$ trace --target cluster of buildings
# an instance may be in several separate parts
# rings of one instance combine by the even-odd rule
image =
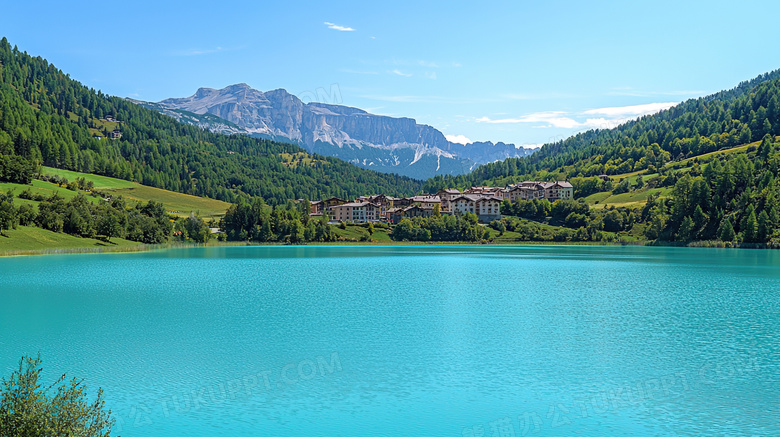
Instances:
[[[118,129],[114,129],[112,132],[108,133],[108,138],[115,140],[121,139],[122,135],[121,131]],[[108,122],[123,123],[116,119],[110,114],[105,116],[105,120]],[[92,137],[98,140],[102,140],[102,136],[98,135],[95,135]]]
[[[473,213],[484,223],[500,219],[500,203],[505,200],[516,202],[520,200],[547,199],[552,202],[556,200],[573,198],[573,186],[567,182],[548,182],[527,181],[505,187],[472,187],[462,192],[455,189],[443,189],[434,194],[400,198],[396,198],[382,194],[371,196],[362,196],[352,201],[334,197],[328,199],[311,202],[311,216],[320,216],[327,214],[332,221],[357,222],[386,222],[396,224],[404,217],[431,217],[438,204],[438,211],[443,215]]]

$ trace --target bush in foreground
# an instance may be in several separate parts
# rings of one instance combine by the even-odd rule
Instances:
[[[86,387],[75,379],[65,383],[65,374],[49,386],[42,386],[39,379],[42,370],[40,357],[35,358],[23,357],[20,361],[18,370],[13,373],[9,379],[3,379],[0,388],[0,437],[72,436],[77,437],[109,437],[114,422],[110,410],[106,411],[101,388],[97,392],[97,396],[91,401],[87,398]]]

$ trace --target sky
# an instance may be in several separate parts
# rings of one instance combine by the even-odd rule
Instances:
[[[358,107],[377,114],[411,118],[439,129],[453,141],[497,141],[531,146],[556,141],[587,129],[612,127],[631,118],[662,110],[682,101],[716,92],[780,67],[780,53],[774,21],[780,14],[780,1],[543,1],[425,2],[419,1],[241,2],[187,1],[79,2],[7,0],[0,9],[0,35],[31,55],[41,56],[86,85],[112,95],[150,101],[193,95],[199,87],[220,88],[242,82],[262,91],[283,88],[304,100]]]

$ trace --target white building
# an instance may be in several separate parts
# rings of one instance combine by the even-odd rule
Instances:
[[[328,209],[330,217],[334,220],[339,221],[360,223],[363,222],[371,222],[379,220],[380,206],[369,202],[352,202],[339,205],[334,205]]]
[[[450,203],[453,214],[460,214],[471,213],[476,214],[479,220],[483,222],[491,222],[489,221],[500,219],[500,209],[501,199],[493,196],[485,196],[477,194],[463,194],[452,199]]]

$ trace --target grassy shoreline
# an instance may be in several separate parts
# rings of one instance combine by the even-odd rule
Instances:
[[[282,243],[224,242],[210,242],[206,244],[176,242],[157,245],[138,244],[130,246],[108,247],[86,247],[72,248],[56,247],[37,249],[22,249],[0,250],[0,258],[7,257],[72,254],[127,253],[186,248],[211,247],[251,247],[274,246],[422,246],[541,246],[634,246],[643,244],[632,244],[589,242],[546,242],[538,241],[516,242],[491,242],[487,243],[477,242],[424,242],[406,241],[400,242],[392,241],[370,242],[360,242],[345,241],[341,242],[320,242],[294,245]]]
[[[53,234],[58,236],[83,241],[84,245],[78,246],[57,241],[46,241],[53,244],[49,247],[36,247],[32,248],[20,247],[6,249],[2,248],[3,237],[0,237],[0,258],[7,257],[74,254],[127,253],[186,248],[209,247],[296,246],[445,246],[633,246],[666,247],[717,248],[752,249],[776,249],[780,248],[766,245],[732,243],[719,241],[699,241],[688,243],[651,241],[645,240],[604,242],[600,241],[567,241],[563,242],[549,241],[508,241],[504,240],[475,242],[461,241],[393,241],[388,238],[377,241],[355,241],[315,242],[293,245],[280,242],[265,243],[242,241],[212,241],[206,244],[190,242],[174,242],[152,245],[119,240],[120,245],[110,245],[100,240],[73,237],[62,234]],[[34,245],[40,245],[41,241],[36,241]],[[49,231],[39,230],[48,234]]]
[[[411,242],[407,241],[399,242],[323,242],[293,245],[281,243],[222,242],[211,242],[207,244],[187,243],[178,242],[156,245],[139,244],[130,246],[110,247],[53,248],[23,250],[0,250],[0,258],[9,257],[72,254],[128,253],[175,249],[206,247],[251,247],[274,246],[417,246],[423,247],[428,246],[616,246],[679,247],[699,248],[704,247],[712,248],[757,249],[768,247],[743,246],[735,245],[730,247],[726,246],[685,245],[677,243],[664,244],[650,241],[622,242],[548,242],[544,241],[500,242]]]
[[[159,249],[158,247],[153,248],[146,245],[135,245],[137,246],[115,247],[95,247],[73,248],[59,248],[41,249],[19,250],[14,250],[0,251],[0,258],[5,257],[31,256],[44,255],[79,254],[114,253],[144,252]]]

